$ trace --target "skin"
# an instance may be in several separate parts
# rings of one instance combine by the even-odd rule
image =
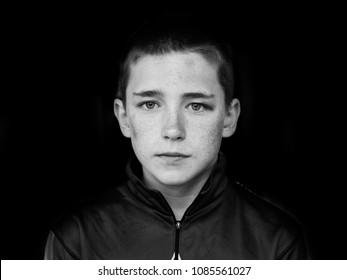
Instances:
[[[173,53],[155,56],[145,56],[132,65],[128,86],[126,92],[126,108],[121,100],[116,99],[114,104],[115,114],[119,122],[123,135],[131,139],[134,151],[143,168],[143,182],[150,188],[160,190],[170,205],[177,219],[181,219],[185,211],[198,194],[209,176],[217,160],[222,138],[231,136],[235,131],[238,117],[240,112],[240,105],[238,99],[233,99],[231,103],[226,106],[223,90],[218,81],[216,68],[203,58],[199,53]],[[179,155],[168,153],[181,153]]]

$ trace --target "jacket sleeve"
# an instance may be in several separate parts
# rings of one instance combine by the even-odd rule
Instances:
[[[308,259],[308,257],[305,239],[303,234],[300,234],[297,238],[292,241],[281,253],[278,257],[278,259],[285,260],[304,260]]]
[[[59,240],[52,231],[50,231],[46,242],[44,257],[45,260],[72,260],[76,259],[71,252],[68,251],[65,247]]]

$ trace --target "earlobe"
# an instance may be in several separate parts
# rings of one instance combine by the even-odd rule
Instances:
[[[228,107],[226,111],[226,113],[224,121],[223,131],[222,136],[226,138],[232,136],[236,130],[238,118],[240,114],[241,109],[239,100],[235,98],[234,98],[231,103]]]
[[[123,135],[128,138],[130,138],[131,134],[130,133],[130,129],[128,120],[125,107],[122,100],[117,98],[116,98],[114,102],[114,113],[117,119],[121,130]]]

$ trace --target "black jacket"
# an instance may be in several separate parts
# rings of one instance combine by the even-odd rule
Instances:
[[[52,259],[181,259],[306,259],[305,244],[301,228],[289,215],[264,200],[240,184],[228,179],[225,174],[226,165],[224,157],[220,155],[218,162],[209,178],[199,194],[187,210],[180,222],[176,221],[173,212],[163,196],[159,191],[149,189],[144,185],[136,174],[141,174],[140,164],[135,160],[128,163],[126,170],[129,178],[128,182],[110,190],[105,194],[77,208],[59,222],[52,230],[48,238],[46,247],[45,258]]]

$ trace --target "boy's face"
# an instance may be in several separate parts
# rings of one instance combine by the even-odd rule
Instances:
[[[216,69],[212,66],[200,55],[196,53],[171,53],[164,55],[143,57],[132,66],[126,94],[126,109],[121,101],[115,102],[115,111],[124,135],[131,138],[133,149],[142,166],[145,181],[153,184],[178,185],[194,183],[201,178],[209,175],[213,166],[217,159],[222,138],[232,135],[235,129],[239,110],[239,103],[235,98],[227,110],[224,99],[224,93],[218,81]]]

